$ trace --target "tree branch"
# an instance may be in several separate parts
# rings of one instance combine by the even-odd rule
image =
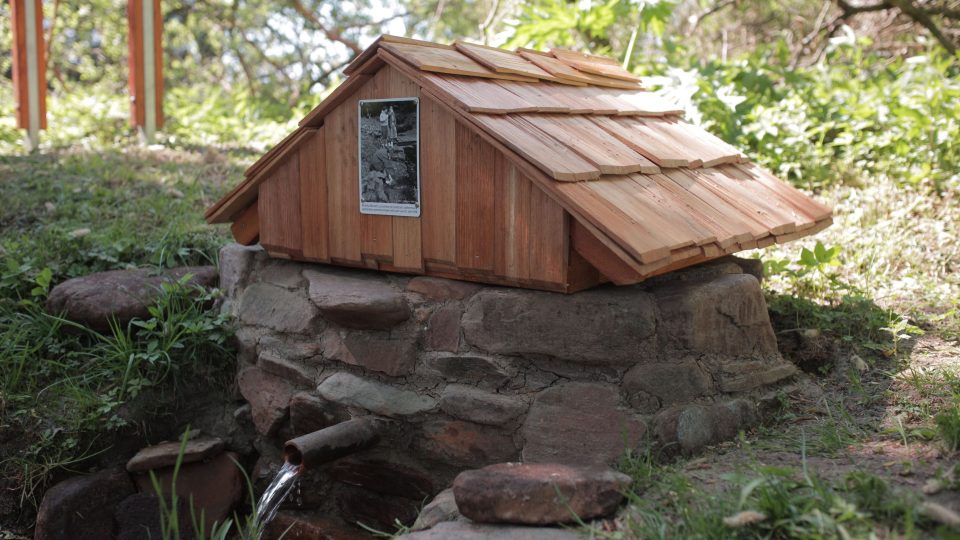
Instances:
[[[362,52],[362,48],[354,41],[344,37],[337,29],[328,28],[317,16],[304,6],[300,0],[291,0],[294,9],[325,35],[329,39],[341,43],[351,50],[355,55]]]

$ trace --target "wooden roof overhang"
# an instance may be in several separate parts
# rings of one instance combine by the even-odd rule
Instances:
[[[234,222],[257,198],[257,185],[323,122],[325,115],[351,95],[386,63],[421,85],[422,94],[436,100],[500,151],[576,220],[571,228],[572,246],[615,284],[629,284],[653,275],[742,250],[782,243],[818,232],[832,223],[832,210],[748,161],[741,152],[703,129],[681,120],[682,111],[639,85],[640,80],[609,59],[568,51],[509,51],[470,44],[442,45],[384,35],[357,57],[345,70],[349,78],[300,122],[297,129],[247,169],[244,182],[211,207],[205,215],[210,223]]]

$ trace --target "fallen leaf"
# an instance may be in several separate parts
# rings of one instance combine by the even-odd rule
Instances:
[[[751,510],[743,511],[723,519],[723,522],[726,527],[733,528],[738,528],[746,526],[766,520],[767,518],[766,514]]]

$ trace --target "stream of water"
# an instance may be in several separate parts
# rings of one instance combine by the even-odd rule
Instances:
[[[293,487],[299,474],[303,471],[301,466],[284,462],[277,474],[262,495],[257,504],[258,514],[258,523],[260,530],[264,530],[266,526],[273,520],[282,502],[286,499]]]

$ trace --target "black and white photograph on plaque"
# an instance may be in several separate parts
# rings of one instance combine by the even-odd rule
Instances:
[[[419,146],[419,103],[417,98],[396,98],[376,100],[360,100],[359,105],[359,161],[360,213],[369,214],[416,217],[420,215]]]

